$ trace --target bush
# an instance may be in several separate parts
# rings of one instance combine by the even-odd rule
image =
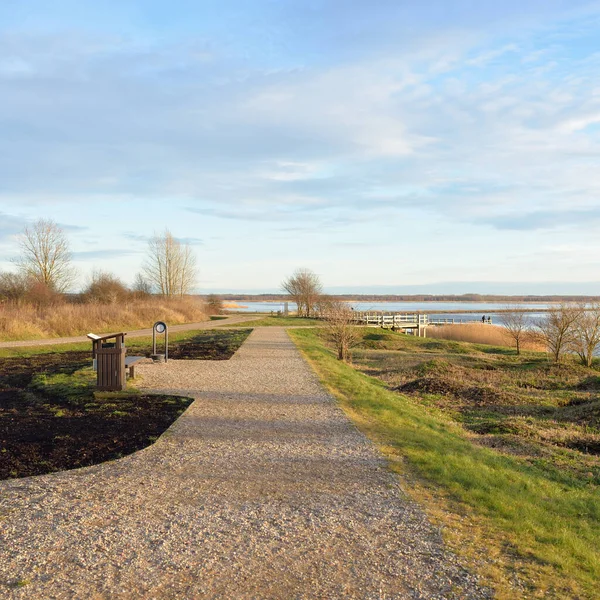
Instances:
[[[18,303],[25,300],[31,285],[31,281],[25,276],[19,273],[0,273],[0,301],[5,301]]]
[[[130,293],[128,289],[122,281],[114,275],[106,272],[94,272],[91,281],[85,290],[83,294],[84,299],[88,302],[92,302],[102,304],[113,304],[124,301],[129,297]]]
[[[224,307],[222,299],[217,295],[211,294],[206,297],[206,303],[209,314],[214,315],[218,315],[222,313]]]

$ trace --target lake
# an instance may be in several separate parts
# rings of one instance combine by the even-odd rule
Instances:
[[[356,311],[391,312],[411,313],[419,311],[425,312],[432,318],[452,318],[475,322],[481,320],[482,315],[491,316],[493,321],[497,321],[499,317],[498,311],[507,307],[506,303],[448,302],[348,302]],[[267,313],[283,311],[284,302],[249,302],[239,301],[240,309],[227,309],[236,312],[246,312]],[[543,316],[543,311],[550,306],[545,303],[524,303],[516,305],[530,310],[535,309],[541,311],[530,313],[530,318],[535,319]],[[289,302],[289,308],[292,312],[296,310],[296,303]],[[442,311],[458,311],[451,315],[446,314]],[[459,311],[479,311],[474,313]]]

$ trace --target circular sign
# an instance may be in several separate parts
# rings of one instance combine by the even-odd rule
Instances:
[[[164,322],[158,322],[156,323],[155,323],[154,327],[157,333],[161,333],[165,332],[167,326],[166,325]]]

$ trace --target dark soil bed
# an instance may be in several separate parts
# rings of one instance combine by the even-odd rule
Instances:
[[[95,394],[93,384],[87,385],[86,377],[77,387],[73,383],[80,370],[91,365],[91,352],[69,351],[0,359],[0,479],[29,476],[92,465],[126,455],[149,445],[169,427],[193,400],[186,398],[160,395],[124,394]],[[249,334],[249,330],[200,331],[193,338],[172,341],[169,345],[169,358],[182,359],[228,360],[232,356]],[[128,355],[150,355],[151,347],[130,339]],[[42,376],[53,378],[64,376],[58,385],[40,385],[38,379]]]
[[[91,465],[124,456],[149,445],[164,432],[193,400],[186,398],[155,395],[141,395],[137,394],[107,398],[95,398],[92,392],[87,399],[78,397],[77,401],[56,398],[52,399],[27,392],[0,390],[0,479],[30,476]]]

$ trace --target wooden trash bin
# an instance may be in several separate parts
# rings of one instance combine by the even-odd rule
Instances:
[[[125,333],[119,333],[102,336],[98,336],[90,333],[87,337],[92,340],[94,364],[97,372],[97,389],[104,391],[120,391],[126,388],[126,370],[125,361],[126,349],[124,341]]]

